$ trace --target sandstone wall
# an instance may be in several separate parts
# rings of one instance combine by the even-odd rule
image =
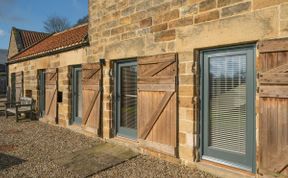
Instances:
[[[71,102],[72,104],[71,95],[71,88],[70,83],[71,81],[69,69],[69,66],[77,65],[78,64],[87,63],[86,56],[86,48],[82,48],[78,49],[65,52],[49,56],[39,58],[19,63],[9,65],[9,77],[13,73],[23,71],[24,75],[24,95],[26,90],[32,90],[32,96],[36,101],[36,109],[38,109],[38,93],[39,95],[37,74],[39,69],[58,68],[58,91],[63,92],[63,102],[59,104],[59,124],[64,127],[67,126],[71,117]]]
[[[198,71],[195,67],[199,59],[198,55],[198,51],[202,49],[224,46],[253,43],[263,39],[284,37],[288,35],[288,0],[108,0],[89,0],[89,35],[91,47],[88,53],[88,61],[96,61],[100,58],[105,58],[107,62],[104,74],[105,87],[104,94],[104,135],[107,139],[111,137],[112,124],[111,95],[113,83],[109,78],[109,71],[112,67],[109,61],[113,60],[175,52],[179,53],[179,146],[180,159],[187,163],[197,159],[198,155],[197,149],[199,146],[198,140],[199,136],[199,118],[197,114],[198,109],[196,103],[198,95],[197,92],[199,85],[197,85]]]

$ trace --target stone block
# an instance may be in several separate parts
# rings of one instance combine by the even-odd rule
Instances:
[[[167,31],[162,31],[155,34],[155,42],[168,41],[175,40],[176,36],[176,31],[174,30],[165,30]]]
[[[124,16],[128,16],[134,13],[135,11],[135,6],[131,6],[129,7],[128,7],[121,12],[121,15]]]
[[[186,63],[188,61],[193,61],[194,59],[192,58],[194,58],[192,50],[188,51],[190,52],[182,52],[178,53],[179,64],[180,63],[185,62]]]
[[[136,5],[136,11],[143,11],[149,9],[152,5],[152,4],[151,0],[146,0],[142,2],[140,2],[140,3]]]
[[[244,3],[236,4],[236,5],[228,7],[226,7],[222,9],[222,14],[221,12],[222,17],[225,17],[234,15],[249,11],[250,11],[251,7],[251,2],[246,2]]]
[[[182,19],[175,20],[169,23],[169,28],[181,27],[191,25],[193,25],[193,20],[194,20],[193,16],[187,16],[189,17],[180,18]]]
[[[222,7],[231,5],[242,1],[244,0],[218,0],[218,7]]]
[[[151,8],[147,10],[147,14],[148,16],[152,16],[159,15],[159,13],[164,13],[170,10],[170,3],[168,2],[169,3],[165,3]]]
[[[129,32],[123,33],[121,39],[124,40],[125,40],[136,37],[136,33],[133,31],[131,32]]]
[[[177,9],[173,10],[163,15],[163,22],[165,22],[173,20],[179,18],[180,15],[179,10],[180,9]]]
[[[193,148],[185,146],[179,146],[179,154],[180,158],[185,158],[185,160],[192,160],[194,156],[193,155]]]
[[[192,109],[193,107],[193,98],[191,97],[184,97],[180,96],[179,99],[179,106],[182,107],[188,108]]]
[[[184,144],[186,144],[186,133],[184,133],[180,132],[179,135],[179,143],[183,145]]]
[[[193,124],[194,123],[188,120],[180,120],[179,125],[179,132],[190,133],[191,135],[194,131]]]
[[[171,52],[175,52],[176,50],[176,45],[175,41],[171,41],[173,42],[169,42],[167,48],[168,51]]]
[[[179,66],[179,73],[181,74],[185,74],[186,72],[186,63],[180,63]]]
[[[284,3],[288,1],[286,0],[254,0],[253,3],[254,10],[255,9],[265,8],[268,7],[278,5],[282,3]]]
[[[152,34],[148,34],[146,37],[146,46],[145,50],[148,51],[149,51],[149,55],[154,55],[164,53],[166,52],[166,46],[167,48],[166,42],[159,42],[155,43],[154,40],[154,35]]]
[[[193,109],[187,109],[186,112],[186,119],[190,121],[195,122],[197,118],[195,118],[195,110]]]
[[[206,11],[209,10],[216,8],[216,0],[205,0],[201,2],[200,1],[199,8],[200,12]]]
[[[205,13],[200,14],[195,16],[195,24],[196,24],[200,23],[214,20],[219,19],[220,15],[218,10],[213,10],[215,11],[212,11]]]
[[[288,20],[288,3],[281,5],[280,12],[280,17],[281,19],[285,19]]]
[[[111,30],[111,34],[112,36],[115,35],[119,34],[124,32],[124,27],[122,26],[120,27],[114,28]]]
[[[145,53],[144,48],[145,50],[145,39],[143,38],[136,38],[134,39],[133,39],[117,42],[114,43],[109,45],[105,48],[105,58],[108,59],[116,59],[132,57],[139,56],[143,56]]]
[[[278,11],[277,7],[260,10],[255,12],[227,18],[207,23],[198,24],[191,27],[185,27],[177,29],[177,36],[176,45],[177,51],[190,51],[194,49],[204,48],[223,45],[232,44],[255,41],[266,38],[270,38],[278,36],[279,23],[278,20]],[[190,57],[193,59],[193,56]],[[181,63],[181,57],[180,60]]]
[[[131,16],[131,21],[132,23],[139,22],[141,20],[146,18],[147,17],[148,17],[146,12],[144,11],[140,11],[142,12],[138,12],[132,15]]]
[[[194,96],[194,86],[192,85],[183,85],[185,86],[181,85],[179,87],[179,96],[192,96],[190,97]]]
[[[288,20],[284,20],[286,21],[281,21],[280,28],[281,37],[282,36],[286,36],[284,37],[288,36]]]
[[[150,32],[152,33],[166,30],[168,27],[167,23],[162,24],[156,25],[155,25],[150,28]]]
[[[180,85],[184,84],[185,85],[193,85],[194,83],[194,76],[192,75],[180,75],[179,77],[179,81]]]
[[[132,24],[125,26],[125,30],[126,32],[129,31],[134,31],[140,28],[140,24],[139,23],[136,23]]]
[[[120,18],[120,24],[123,25],[127,25],[131,23],[131,16],[125,16],[127,17]]]
[[[194,14],[198,13],[198,11],[199,5],[197,4],[194,4],[190,5],[184,6],[180,8],[180,15],[182,16],[191,15],[189,14]]]
[[[148,17],[150,18],[147,18],[143,20],[140,21],[140,28],[143,28],[152,26],[152,17]]]

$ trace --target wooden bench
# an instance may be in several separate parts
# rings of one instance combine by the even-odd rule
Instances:
[[[8,113],[11,113],[16,116],[16,121],[17,123],[19,119],[19,115],[20,117],[22,113],[27,114],[27,112],[30,116],[31,121],[33,117],[34,103],[33,99],[29,97],[21,97],[19,102],[14,103],[10,102],[6,102],[5,105],[5,114],[6,118],[8,117]]]

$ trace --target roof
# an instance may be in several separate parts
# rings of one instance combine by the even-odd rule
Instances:
[[[19,60],[24,60],[24,59],[33,57],[49,55],[51,52],[55,52],[60,51],[67,48],[76,47],[80,45],[83,45],[88,43],[88,24],[78,26],[67,30],[62,32],[56,33],[49,36],[19,53],[13,56],[8,60],[12,61]]]
[[[7,55],[8,51],[4,49],[0,49],[0,65],[3,64],[5,64],[7,61]]]
[[[23,43],[24,49],[25,49],[37,42],[43,39],[48,36],[50,35],[46,33],[36,32],[26,31],[22,31],[20,32]]]
[[[12,29],[12,33],[14,33],[15,39],[17,43],[18,52],[19,51],[21,51],[29,47],[39,41],[50,35],[47,33],[31,31],[20,29],[13,27]]]

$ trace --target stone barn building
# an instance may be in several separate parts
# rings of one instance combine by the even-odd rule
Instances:
[[[47,36],[25,49],[9,57],[10,86],[17,85],[16,89],[21,90],[18,95],[30,95],[36,100],[40,120],[48,121],[61,126],[83,131],[107,140],[132,147],[142,152],[175,162],[197,167],[223,177],[259,177],[288,176],[288,90],[288,0],[129,0],[89,0],[89,24]],[[10,47],[17,42],[11,38]]]

